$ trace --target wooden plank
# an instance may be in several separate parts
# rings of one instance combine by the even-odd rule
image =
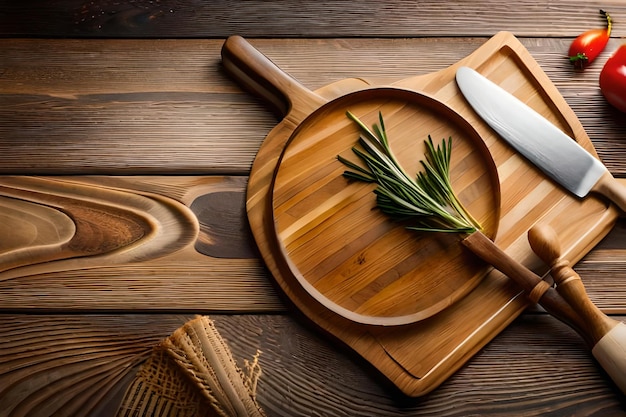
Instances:
[[[173,199],[189,207],[199,221],[199,234],[194,240],[174,253],[160,253],[149,259],[121,262],[109,257],[107,262],[96,256],[91,263],[87,256],[74,263],[61,259],[39,264],[33,252],[28,252],[23,267],[14,267],[0,273],[0,311],[121,311],[266,312],[285,311],[285,306],[253,244],[244,205],[247,177],[126,176],[86,177],[48,177],[47,181],[58,179],[67,184],[119,190],[132,195],[150,193]],[[594,302],[605,311],[617,314],[626,314],[626,286],[620,284],[626,268],[626,221],[622,219],[599,245],[576,265]],[[23,223],[11,223],[4,205],[1,229],[5,235],[0,260],[6,263],[12,252],[6,248],[12,240],[23,235],[11,233]],[[28,183],[31,187],[39,181],[24,182],[27,177],[0,177],[0,184],[16,186]],[[51,184],[44,182],[50,191]]]
[[[518,319],[438,389],[425,398],[411,401],[396,391],[357,357],[319,335],[293,317],[280,315],[212,316],[240,366],[260,349],[260,362],[263,372],[258,385],[257,399],[269,416],[297,415],[370,416],[409,416],[474,415],[510,416],[525,415],[624,415],[620,399],[610,381],[597,366],[579,338],[570,329],[548,316],[528,314]],[[2,415],[48,416],[57,413],[76,416],[112,416],[138,367],[150,354],[152,347],[192,317],[180,315],[134,315],[4,315],[0,316],[0,401]]]
[[[247,174],[260,144],[277,122],[265,105],[244,91],[220,70],[221,40],[32,40],[0,39],[2,70],[0,83],[0,172],[16,174],[199,174]],[[414,39],[252,40],[252,44],[310,89],[317,89],[338,80],[354,77],[397,80],[442,69],[466,56],[483,43],[484,39]],[[537,60],[577,114],[607,166],[617,177],[626,175],[626,121],[604,101],[597,84],[602,61],[582,73],[573,71],[563,57],[569,42],[559,39],[522,39],[523,43]],[[617,47],[619,40],[612,40],[609,47]]]
[[[243,358],[254,354],[254,340],[260,340],[261,359],[264,375],[259,383],[259,402],[272,415],[394,416],[489,415],[497,416],[514,415],[544,415],[549,411],[557,415],[588,415],[601,408],[608,415],[620,415],[624,413],[618,397],[609,381],[596,366],[576,334],[560,323],[546,316],[527,315],[516,321],[461,369],[434,392],[420,400],[409,400],[387,386],[384,380],[356,358],[312,335],[304,337],[304,330],[294,326],[291,320],[267,320],[266,316],[251,318],[258,323],[252,332],[245,323],[249,323],[248,317],[234,317],[227,321],[216,318],[218,328],[235,353],[243,349]],[[286,349],[290,354],[289,359],[282,356]],[[281,356],[281,362],[273,359],[274,354]]]
[[[245,177],[136,177],[0,177],[0,230],[5,237],[0,245],[0,309],[86,310],[215,311],[268,311],[284,309],[257,254],[248,226],[244,203]],[[122,228],[126,219],[137,231],[138,239],[127,242]],[[63,231],[69,229],[69,242]],[[62,219],[50,216],[56,212]],[[110,224],[108,217],[118,223]],[[41,214],[42,207],[49,211]]]
[[[619,0],[609,0],[601,2],[581,0],[562,2],[519,0],[512,6],[508,3],[495,0],[476,2],[457,0],[442,2],[434,0],[416,2],[406,1],[312,1],[296,3],[286,0],[268,2],[260,0],[241,2],[236,1],[184,2],[174,0],[98,1],[66,0],[45,2],[34,0],[25,0],[18,2],[4,1],[0,6],[0,36],[111,37],[222,37],[236,33],[250,37],[381,37],[460,36],[490,36],[504,28],[520,36],[575,36],[583,30],[603,23],[597,11],[601,7],[609,10],[617,22],[626,20],[626,6]],[[616,24],[615,36],[624,36],[625,27]]]
[[[150,356],[151,348],[191,317],[179,315],[157,316],[152,315],[94,316],[5,316],[1,318],[0,331],[2,335],[0,354],[0,415],[15,415],[50,416],[56,412],[60,415],[112,415],[124,394],[126,386],[132,378],[138,366]],[[103,405],[115,402],[115,406]]]

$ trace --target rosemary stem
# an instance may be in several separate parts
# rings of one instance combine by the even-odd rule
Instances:
[[[359,126],[362,134],[358,142],[362,150],[353,146],[353,152],[365,163],[366,169],[338,155],[338,160],[349,168],[344,174],[348,178],[369,182],[376,182],[378,186],[375,192],[377,196],[377,205],[385,213],[401,219],[411,218],[418,224],[407,227],[413,230],[447,232],[470,233],[482,229],[479,224],[471,215],[458,199],[453,190],[450,179],[450,167],[452,144],[452,137],[447,142],[444,138],[440,146],[435,147],[430,136],[426,142],[426,160],[421,162],[425,170],[414,177],[409,176],[393,154],[387,135],[382,114],[379,112],[379,124],[375,124],[372,131],[356,116],[348,110],[347,116]]]

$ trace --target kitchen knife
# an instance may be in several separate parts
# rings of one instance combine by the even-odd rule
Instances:
[[[614,178],[604,165],[575,141],[533,109],[473,69],[466,67],[462,67],[457,70],[456,81],[462,93],[476,113],[500,135],[503,139],[555,181],[571,192],[579,197],[584,197],[591,191],[605,196],[626,213],[626,187]]]

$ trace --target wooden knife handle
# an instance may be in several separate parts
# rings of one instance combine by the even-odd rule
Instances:
[[[221,51],[222,63],[226,71],[246,89],[266,101],[281,119],[288,115],[293,108],[302,104],[306,107],[310,107],[312,103],[314,107],[323,104],[324,100],[278,67],[273,62],[240,36],[234,35],[226,39]]]
[[[626,213],[626,184],[624,179],[615,179],[610,172],[607,171],[597,182],[591,190],[607,198],[612,202],[624,213]]]
[[[592,344],[592,353],[601,365],[622,391],[626,393],[626,326],[622,323],[607,316],[591,301],[587,294],[580,276],[569,266],[569,262],[561,258],[561,248],[555,231],[547,225],[537,225],[530,230],[528,235],[531,248],[543,261],[551,267],[551,274],[556,283],[556,290],[570,305],[581,319],[581,327]]]

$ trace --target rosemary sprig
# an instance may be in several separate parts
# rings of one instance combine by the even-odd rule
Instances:
[[[374,191],[377,197],[377,205],[384,213],[401,220],[413,220],[413,224],[407,226],[408,229],[421,231],[463,233],[470,234],[481,229],[480,225],[467,211],[460,202],[454,192],[450,180],[450,164],[452,148],[452,137],[435,147],[430,135],[425,143],[427,149],[426,160],[420,161],[424,170],[418,173],[415,179],[409,176],[399,163],[391,150],[384,124],[383,116],[379,112],[379,124],[374,124],[372,132],[358,117],[348,111],[346,115],[360,126],[362,133],[358,141],[361,148],[353,147],[352,151],[365,163],[366,169],[338,155],[337,159],[349,168],[343,175],[348,178],[377,184],[379,186]]]

